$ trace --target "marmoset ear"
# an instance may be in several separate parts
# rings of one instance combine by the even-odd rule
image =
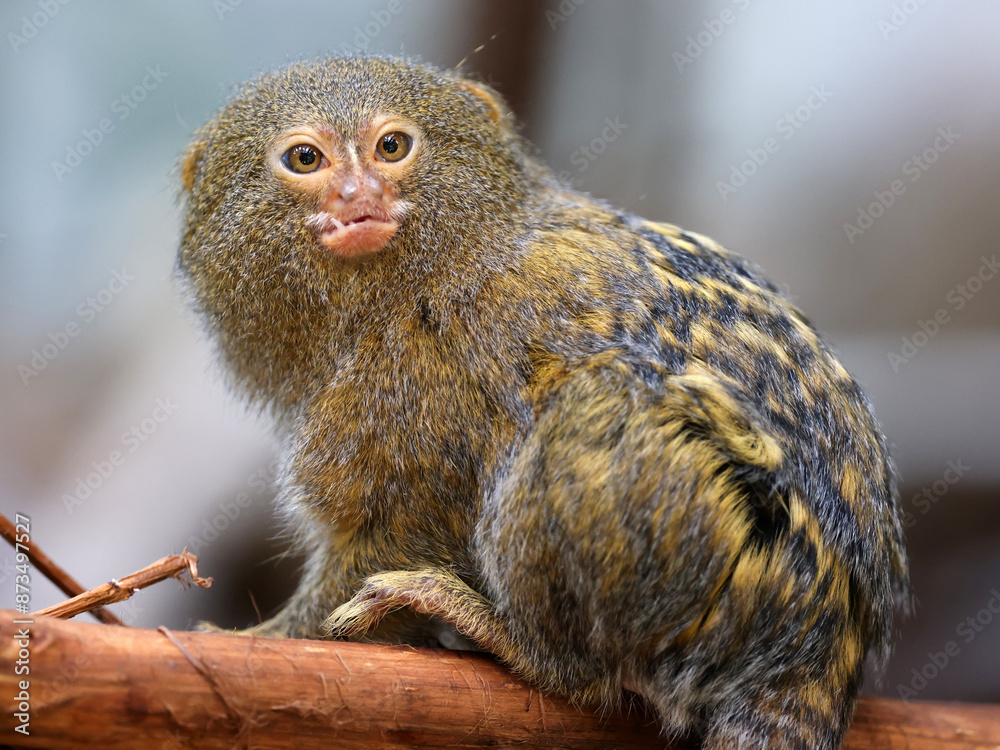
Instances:
[[[492,121],[501,127],[509,130],[513,128],[513,117],[501,95],[489,86],[463,78],[456,77],[455,83],[460,89],[476,98]]]
[[[194,188],[195,176],[201,163],[207,142],[204,138],[196,138],[187,148],[180,162],[182,186],[185,191],[189,192]]]

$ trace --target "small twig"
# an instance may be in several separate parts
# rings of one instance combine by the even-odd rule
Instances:
[[[72,598],[60,604],[37,611],[33,615],[46,615],[67,619],[100,606],[123,601],[129,598],[138,590],[169,578],[184,580],[180,577],[187,571],[195,585],[206,588],[211,587],[212,579],[198,577],[197,557],[186,549],[179,555],[167,556],[140,570],[119,580],[114,580]]]
[[[85,592],[83,586],[79,583],[39,548],[33,539],[25,551],[31,564],[36,568],[65,594],[70,597],[75,597]],[[16,548],[16,541],[17,533],[15,525],[4,515],[0,513],[0,534],[9,543]],[[105,624],[118,625],[123,625],[122,621],[114,614],[102,607],[91,610],[91,614]]]

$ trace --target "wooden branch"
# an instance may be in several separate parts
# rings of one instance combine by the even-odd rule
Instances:
[[[6,516],[0,513],[0,535],[19,552],[22,548],[32,566],[36,568],[65,594],[70,597],[74,597],[84,593],[85,589],[68,573],[39,548],[36,542],[32,539],[28,545],[18,545],[17,539],[19,535],[17,528]],[[91,614],[105,624],[122,625],[122,621],[110,611],[101,607],[90,610]]]
[[[18,696],[18,680],[29,679],[28,702],[29,736],[13,731],[22,722],[7,710],[0,717],[0,742],[19,747],[62,749],[91,748],[275,749],[462,748],[510,746],[577,748],[684,747],[665,743],[650,716],[637,704],[628,716],[613,712],[602,718],[589,710],[577,710],[558,697],[539,694],[486,655],[361,644],[250,638],[222,634],[140,630],[25,616],[4,610],[0,614],[0,695]],[[845,747],[851,750],[991,750],[1000,745],[1000,711],[997,707],[897,701],[864,697]],[[30,661],[30,678],[15,676],[16,660]],[[28,656],[19,651],[27,642]]]
[[[67,619],[102,606],[126,600],[138,590],[170,578],[182,579],[183,573],[188,573],[195,584],[208,589],[212,583],[212,578],[202,578],[198,576],[197,557],[185,549],[181,554],[164,557],[144,568],[119,580],[115,580],[85,592],[66,601],[35,612],[32,616],[51,616]]]

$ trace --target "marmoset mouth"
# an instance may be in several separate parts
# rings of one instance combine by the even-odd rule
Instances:
[[[372,210],[367,206],[363,213],[339,217],[329,212],[320,212],[309,218],[308,223],[318,231],[320,243],[333,252],[337,257],[350,258],[369,254],[383,249],[399,228],[399,223],[383,210]]]

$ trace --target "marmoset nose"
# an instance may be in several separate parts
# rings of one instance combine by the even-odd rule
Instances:
[[[346,202],[353,201],[360,191],[360,185],[359,181],[355,175],[349,175],[337,186],[336,191],[340,199]]]
[[[329,197],[336,202],[348,203],[364,198],[375,200],[380,200],[385,192],[385,182],[377,175],[365,172],[352,172],[333,184]]]

